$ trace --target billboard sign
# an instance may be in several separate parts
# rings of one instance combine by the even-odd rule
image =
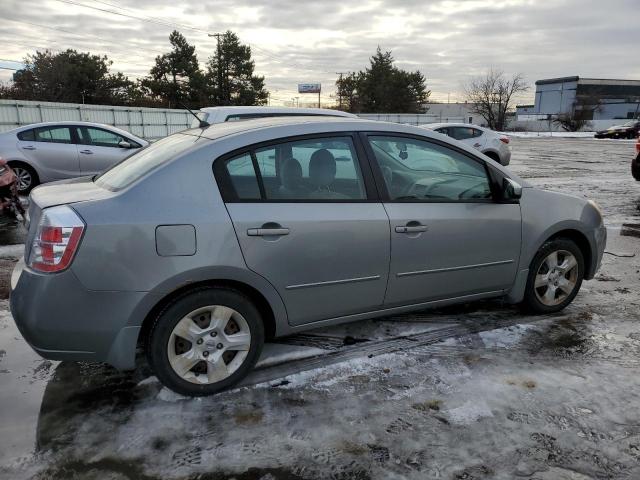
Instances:
[[[302,94],[305,93],[321,93],[321,84],[319,83],[301,83],[303,84],[298,84],[298,93]]]

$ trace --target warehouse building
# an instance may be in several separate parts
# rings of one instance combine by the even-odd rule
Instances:
[[[592,120],[632,119],[640,117],[640,80],[625,80],[585,78],[575,76],[540,80],[536,82],[535,105],[521,105],[516,107],[516,111],[518,120],[540,120],[563,114],[572,114],[577,110],[582,110],[586,119]]]

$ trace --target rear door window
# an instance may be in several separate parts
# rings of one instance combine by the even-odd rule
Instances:
[[[51,143],[73,143],[72,138],[71,129],[68,127],[42,127],[33,129],[34,137],[33,141]]]
[[[361,201],[366,199],[366,190],[357,155],[351,137],[338,137],[303,140],[283,143],[259,148],[226,161],[224,174],[229,180],[228,185],[233,191],[227,193],[226,201],[250,201],[259,199],[270,201]]]

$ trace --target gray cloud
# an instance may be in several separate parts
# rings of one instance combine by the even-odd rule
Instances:
[[[637,26],[638,0],[607,2],[600,0],[561,0],[550,2],[527,0],[363,0],[356,4],[337,0],[303,2],[296,0],[222,0],[218,1],[132,0],[104,0],[118,6],[117,11],[135,16],[154,17],[168,23],[194,26],[201,31],[177,27],[196,47],[202,66],[215,50],[215,41],[204,33],[232,30],[253,47],[258,73],[264,75],[275,99],[287,100],[295,95],[296,82],[321,81],[327,93],[332,92],[337,72],[364,69],[378,45],[392,51],[400,67],[421,70],[427,77],[434,99],[461,98],[461,86],[470,77],[495,66],[509,73],[522,72],[531,83],[540,78],[571,75],[617,78],[640,78],[640,65],[633,60]],[[114,62],[114,68],[134,77],[144,75],[152,65],[154,57],[168,49],[168,35],[172,28],[51,0],[2,0],[0,14],[4,22],[0,37],[3,46],[0,58],[20,60],[35,47],[58,50],[72,48],[108,55]],[[28,22],[72,31],[75,35],[20,22]],[[107,9],[115,9],[99,2],[74,0]],[[8,79],[8,71],[0,70],[1,79]]]

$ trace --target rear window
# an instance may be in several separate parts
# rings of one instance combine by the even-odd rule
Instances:
[[[127,158],[102,174],[94,180],[97,185],[110,190],[119,190],[126,187],[150,172],[156,169],[169,161],[195,144],[201,138],[191,135],[177,134],[165,138],[156,142]]]

